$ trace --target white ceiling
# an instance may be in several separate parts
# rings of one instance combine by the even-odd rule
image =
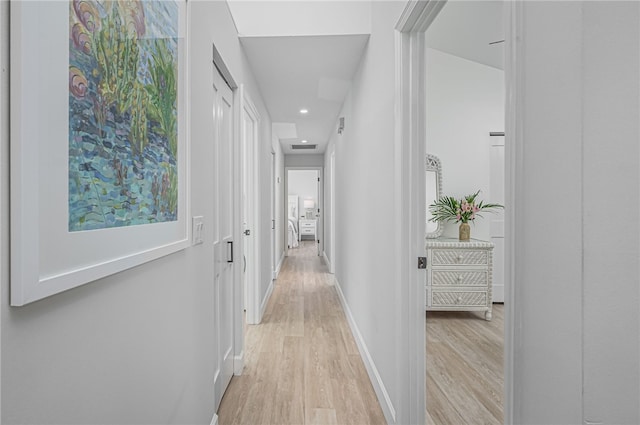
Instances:
[[[240,39],[272,120],[274,132],[279,139],[285,154],[300,153],[305,154],[324,153],[328,141],[335,129],[338,115],[369,38],[369,34],[353,34],[355,30],[366,27],[357,16],[370,16],[363,13],[363,1],[354,11],[350,2],[337,1],[333,4],[344,12],[345,18],[333,27],[327,23],[332,21],[329,17],[335,15],[321,8],[310,14],[312,2],[280,2],[264,1],[259,10],[255,2],[232,2],[230,7],[240,33]],[[496,68],[503,69],[503,42],[492,45],[488,43],[504,40],[502,13],[502,1],[471,1],[449,0],[427,32],[427,46]],[[303,140],[318,145],[316,150],[292,151],[291,144],[298,144]],[[278,23],[268,26],[258,23],[262,20]],[[306,116],[299,113],[302,107],[310,110]],[[341,35],[324,35],[337,29]],[[310,31],[315,35],[300,35],[304,31]],[[317,16],[318,22],[306,20]],[[289,34],[273,36],[279,31]],[[354,31],[348,31],[352,21]],[[250,36],[241,34],[260,34]]]
[[[426,35],[426,42],[428,46],[447,53],[496,68],[503,69],[503,55],[504,43],[490,45],[489,43],[504,40],[503,7],[503,1],[464,1],[450,0],[445,5],[443,9],[429,28]]]
[[[241,41],[274,125],[274,129],[281,142],[285,154],[298,153],[324,153],[328,141],[336,126],[337,118],[369,37],[368,35],[330,35],[322,36],[240,37]],[[298,144],[303,140],[318,145],[316,150],[292,151],[291,144]],[[308,114],[304,115],[299,112],[303,108],[308,109]]]

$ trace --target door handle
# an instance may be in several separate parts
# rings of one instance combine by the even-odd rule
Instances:
[[[244,232],[244,235],[249,236],[251,233],[250,229],[246,229]]]
[[[229,263],[233,263],[234,262],[233,251],[233,241],[228,241],[227,244],[228,247],[230,247],[230,260],[228,254],[228,258],[227,262]]]
[[[275,230],[275,221],[276,220],[272,219],[272,230]]]

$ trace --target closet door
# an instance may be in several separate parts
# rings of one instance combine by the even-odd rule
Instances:
[[[214,103],[213,107],[214,131],[214,165],[216,181],[213,186],[214,190],[214,254],[215,258],[214,289],[218,341],[216,378],[215,383],[215,402],[216,410],[233,375],[234,309],[234,291],[233,281],[235,260],[233,251],[233,219],[234,215],[233,180],[233,99],[231,90],[214,67]]]

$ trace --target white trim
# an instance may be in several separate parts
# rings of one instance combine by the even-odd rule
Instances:
[[[394,162],[395,212],[396,282],[400,282],[396,309],[402,313],[398,327],[404,331],[397,345],[398,371],[399,413],[398,424],[425,424],[425,402],[426,368],[424,298],[424,285],[427,271],[416,268],[417,257],[426,256],[425,239],[426,196],[425,192],[426,94],[425,64],[426,60],[425,30],[446,3],[438,0],[420,1],[410,0],[396,26],[396,99],[395,116],[396,128],[394,142]]]
[[[239,355],[235,355],[234,358],[234,375],[237,376],[243,375],[242,374],[244,367],[244,349]]]
[[[3,227],[5,222],[4,201],[6,195],[4,189],[4,174],[6,169],[4,165],[5,147],[9,145],[9,133],[4,130],[9,127],[5,124],[5,113],[7,116],[7,124],[9,120],[9,97],[5,95],[5,87],[9,88],[8,74],[5,67],[9,67],[9,47],[10,39],[4,36],[10,34],[9,23],[9,2],[0,1],[0,40],[0,76],[0,168],[3,168],[0,172],[0,281],[4,281],[5,276],[3,268],[4,256],[4,252],[3,248],[5,243],[3,236]],[[4,295],[0,292],[0,339],[1,341],[2,328],[1,324],[2,318],[2,311],[4,307]],[[2,416],[2,392],[0,387],[0,423]],[[0,349],[0,365],[2,356]],[[2,374],[0,367],[0,383]],[[6,51],[5,47],[2,43],[6,43]],[[5,50],[7,54],[5,57]]]
[[[520,2],[512,2],[506,1],[504,5],[505,44],[504,53],[506,89],[505,139],[505,274],[504,299],[505,303],[504,330],[504,423],[509,424],[514,423],[515,393],[515,341],[516,329],[515,325],[516,297],[517,289],[515,280],[516,246],[516,207],[517,193],[522,193],[522,180],[518,180],[518,169],[523,170],[524,139],[523,134],[523,100],[519,93],[523,93],[523,82],[524,68],[519,49],[522,42],[522,22],[524,5]]]
[[[277,173],[276,166],[277,157],[273,147],[272,146],[271,153],[270,175],[271,185],[271,193],[270,195],[272,227],[270,233],[270,258],[272,279],[276,279],[278,274],[277,267],[277,232],[278,228],[276,215],[277,215],[276,201],[277,195],[277,186],[276,177]],[[272,144],[274,142],[272,133]]]
[[[386,419],[389,424],[396,423],[396,411],[384,384],[362,335],[357,326],[354,318],[342,291],[340,284],[334,276],[335,286],[342,306],[359,351],[373,387]]]
[[[332,264],[325,252],[324,250],[322,254],[324,260],[326,263],[329,269],[332,270]]]
[[[239,356],[244,357],[245,334],[244,317],[244,300],[243,277],[241,261],[244,250],[243,246],[244,242],[242,232],[242,216],[243,212],[242,195],[243,174],[242,165],[242,157],[243,153],[242,149],[241,114],[241,106],[242,92],[231,75],[230,77],[232,86],[236,86],[233,90],[233,104],[234,108],[233,115],[234,125],[233,129],[234,133],[234,155],[233,159],[234,175],[233,193],[234,211],[233,236],[234,274],[234,371],[235,373],[235,358]],[[215,46],[213,45],[215,59]]]
[[[214,413],[214,414],[210,423],[210,425],[218,425],[218,417],[217,413]]]
[[[335,241],[336,237],[335,231],[336,227],[335,200],[336,200],[335,193],[335,146],[334,146],[330,156],[330,184],[329,188],[330,194],[330,213],[331,219],[330,224],[330,232],[329,234],[331,254],[333,259],[337,258],[336,253],[336,245]],[[335,262],[330,262],[330,273],[335,274]]]
[[[262,301],[260,306],[259,319],[259,323],[261,322],[265,312],[267,306],[273,292],[274,287],[273,280],[270,280],[265,296]]]

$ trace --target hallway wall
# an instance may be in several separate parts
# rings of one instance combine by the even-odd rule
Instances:
[[[336,277],[357,327],[386,392],[378,394],[389,424],[404,420],[401,415],[408,413],[403,405],[408,387],[399,377],[402,366],[398,362],[407,351],[402,338],[404,332],[398,325],[402,313],[396,303],[401,283],[394,281],[396,269],[395,259],[394,206],[394,165],[395,47],[394,28],[405,6],[405,2],[372,2],[372,33],[358,70],[354,77],[351,89],[339,115],[346,118],[344,134],[332,137],[325,156],[325,170],[329,169],[331,150],[336,150],[335,236],[335,263]],[[393,419],[394,410],[397,417]]]
[[[261,157],[260,180],[268,183],[270,168],[263,158],[271,155],[271,122],[239,43],[226,2],[210,1],[191,1],[191,70],[191,190],[192,214],[205,216],[205,243],[20,308],[7,307],[9,291],[9,267],[8,236],[9,232],[8,163],[9,140],[7,128],[3,126],[0,137],[2,185],[0,204],[2,243],[1,273],[2,321],[1,339],[2,377],[2,423],[77,424],[108,423],[209,424],[213,415],[213,386],[216,358],[216,313],[214,309],[213,271],[211,233],[214,210],[210,187],[214,175],[209,163],[213,153],[211,142],[212,42],[216,45],[236,80],[245,85],[261,116]],[[0,67],[8,68],[8,26],[2,25]],[[262,202],[261,213],[266,218],[261,229],[269,235],[269,202]],[[8,96],[2,96],[2,122],[8,119]],[[268,250],[262,250],[263,262],[270,265]],[[6,12],[9,3],[2,0],[0,7]]]
[[[640,5],[636,2],[586,2],[516,2],[517,7],[522,9],[522,40],[518,66],[526,66],[521,88],[522,144],[515,153],[517,203],[513,218],[515,243],[514,276],[516,282],[514,423],[575,423],[640,424],[640,287],[637,282],[640,260],[640,207],[640,123]],[[507,158],[511,148],[507,142]]]
[[[320,167],[324,166],[324,154],[290,154],[285,156],[285,167]]]

